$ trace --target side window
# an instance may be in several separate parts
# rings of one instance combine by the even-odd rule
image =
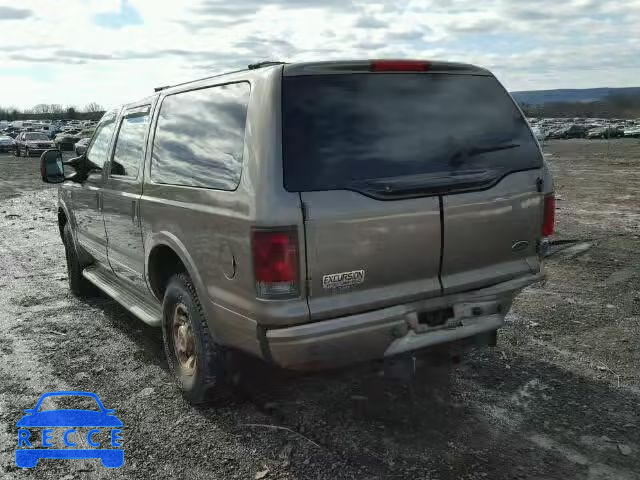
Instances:
[[[98,126],[92,142],[87,151],[86,156],[92,170],[101,170],[107,157],[110,141],[114,131],[115,123],[114,119],[111,118]]]
[[[246,82],[242,82],[189,91],[167,96],[162,103],[158,118],[153,146],[151,178],[156,183],[201,187],[225,190],[234,190],[238,186],[241,174],[244,145],[245,127],[250,90],[250,85]]]
[[[145,106],[125,113],[125,115],[121,122],[115,145],[110,171],[110,176],[122,176],[137,179],[140,164],[143,160],[144,150],[144,138],[148,122],[149,110],[149,106]]]

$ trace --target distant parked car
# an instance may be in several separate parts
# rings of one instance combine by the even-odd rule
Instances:
[[[21,132],[15,140],[14,150],[14,154],[17,158],[23,154],[28,157],[34,153],[39,154],[48,149],[53,148],[53,142],[49,139],[45,133],[39,132]]]
[[[77,156],[79,156],[85,153],[87,149],[89,143],[91,139],[91,137],[84,137],[79,140],[74,146],[74,151]]]
[[[0,137],[0,152],[5,152],[14,151],[15,147],[15,143],[14,139],[7,135],[3,135],[1,136]]]
[[[74,145],[80,138],[79,134],[81,130],[68,130],[60,133],[54,138],[54,142],[56,146],[59,150],[73,150]]]
[[[623,133],[624,137],[640,137],[640,126],[636,126],[634,127],[630,127],[624,130]]]
[[[79,133],[80,139],[76,143],[74,147],[74,152],[78,155],[82,155],[86,150],[95,130],[94,128],[86,128]]]
[[[616,127],[599,127],[588,131],[586,137],[590,139],[599,138],[617,138],[622,136],[623,134],[622,130]]]
[[[566,125],[549,131],[546,136],[547,139],[560,139],[562,138],[566,139],[571,138],[584,138],[587,132],[587,128],[583,125],[571,124],[573,125]]]
[[[565,132],[565,138],[583,138],[585,137],[587,132],[587,128],[583,125],[572,124]]]

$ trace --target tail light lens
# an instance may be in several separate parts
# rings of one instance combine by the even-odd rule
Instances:
[[[297,233],[295,229],[287,229],[285,230],[253,230],[252,235],[252,242],[254,271],[257,295],[262,298],[290,298],[298,295],[299,287],[299,262]]]
[[[542,228],[542,236],[545,237],[551,236],[554,232],[555,228],[555,196],[552,194],[544,197],[544,216]]]

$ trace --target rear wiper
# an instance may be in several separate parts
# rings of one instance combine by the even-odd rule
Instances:
[[[454,153],[449,159],[449,163],[452,164],[461,163],[457,161],[459,158],[470,157],[486,153],[516,148],[521,145],[517,143],[504,143],[502,144],[498,144],[486,146],[474,146],[466,148],[462,148]]]
[[[376,197],[405,197],[431,195],[446,193],[457,192],[489,186],[502,174],[500,170],[484,170],[471,170],[444,172],[434,174],[410,175],[359,181],[349,185],[349,189],[367,194]]]
[[[478,146],[470,148],[466,153],[470,156],[497,151],[510,149],[519,147],[521,144],[513,143],[504,143],[506,144],[501,144],[489,146],[480,147]]]

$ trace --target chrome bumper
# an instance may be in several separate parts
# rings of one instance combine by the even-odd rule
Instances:
[[[516,293],[523,288],[544,278],[544,273],[519,278],[481,289],[386,308],[370,312],[285,328],[266,330],[266,346],[271,360],[279,366],[299,370],[311,370],[334,367],[357,362],[381,358],[466,338],[496,330],[504,324],[504,318]],[[431,327],[418,322],[418,312],[428,312],[444,308],[453,308],[453,316],[443,325]]]

